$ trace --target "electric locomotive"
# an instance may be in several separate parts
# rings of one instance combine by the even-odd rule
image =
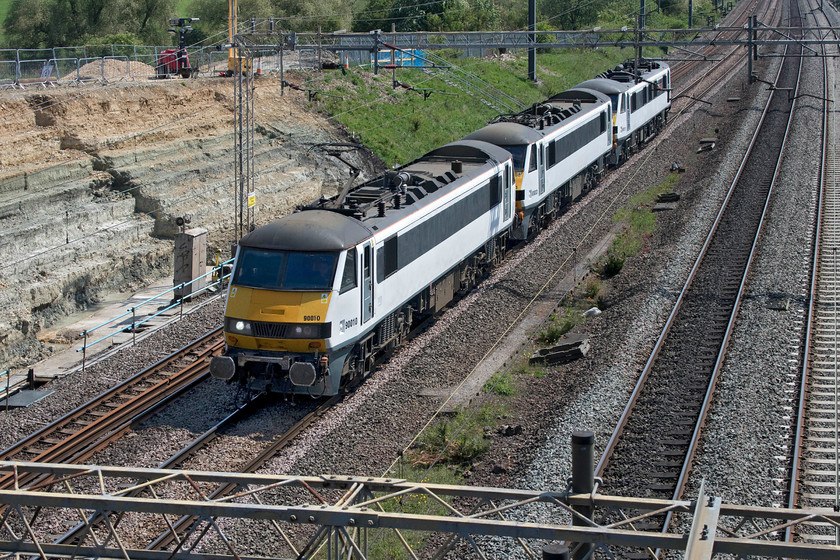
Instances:
[[[400,344],[416,321],[441,309],[459,292],[470,288],[503,257],[514,216],[514,173],[511,153],[482,141],[464,140],[445,145],[406,165],[328,199],[323,197],[291,214],[246,235],[239,242],[228,292],[224,323],[225,354],[211,359],[210,370],[213,377],[236,381],[252,389],[323,396],[336,394],[351,378],[369,375],[376,361]]]
[[[323,396],[336,394],[350,379],[370,374],[377,360],[399,346],[417,320],[439,311],[459,292],[472,288],[504,255],[509,239],[525,239],[597,183],[608,165],[618,165],[665,124],[670,106],[670,73],[664,62],[626,63],[514,115],[506,115],[459,141],[443,146],[406,165],[329,198],[321,198],[272,223],[255,230],[240,240],[228,292],[224,326],[226,353],[211,360],[211,375],[260,390]]]
[[[500,116],[493,122],[465,138],[486,141],[504,148],[513,155],[514,161],[516,190],[517,224],[512,233],[512,238],[521,240],[538,231],[565,206],[578,198],[596,184],[604,172],[606,157],[612,148],[612,133],[609,126],[611,112],[610,99],[597,91],[575,88],[556,95],[517,114]]]
[[[578,84],[575,88],[584,88],[600,92],[608,96],[611,103],[613,118],[613,147],[609,163],[614,166],[622,163],[662,128],[666,124],[671,102],[670,69],[666,63],[652,60],[642,60],[637,64],[631,60],[600,74],[594,78]]]
[[[670,70],[666,63],[644,60],[639,62],[629,61],[516,114],[499,116],[491,123],[465,138],[486,141],[509,150],[515,160],[517,223],[511,234],[512,239],[525,239],[539,231],[566,206],[597,185],[607,166],[618,166],[665,125],[670,107]]]

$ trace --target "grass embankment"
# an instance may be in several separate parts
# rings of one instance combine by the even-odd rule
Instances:
[[[323,90],[326,95],[319,95],[312,103],[314,107],[331,116],[354,134],[389,166],[406,163],[437,147],[461,138],[486,124],[499,113],[483,102],[481,94],[462,90],[449,79],[445,70],[431,72],[403,69],[396,70],[395,80],[414,89],[393,86],[391,70],[381,70],[377,77],[367,69],[351,68],[346,74],[331,70],[307,82],[306,87]],[[527,79],[527,55],[509,55],[488,59],[459,59],[449,52],[440,53],[452,64],[471,73],[527,106],[545,99],[594,76],[633,55],[629,49],[603,49],[595,51],[569,50],[557,53],[540,54],[537,58],[537,84]],[[424,99],[423,90],[431,93]]]

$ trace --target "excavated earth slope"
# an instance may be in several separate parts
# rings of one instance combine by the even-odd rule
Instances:
[[[191,226],[208,229],[208,261],[227,257],[234,234],[235,99],[232,79],[210,78],[190,80],[145,80],[0,91],[0,343],[0,371],[32,363],[75,334],[56,329],[65,316],[89,309],[110,294],[130,290],[172,274],[175,218],[191,214]],[[349,178],[349,166],[312,145],[349,140],[345,132],[319,115],[307,110],[301,94],[281,96],[280,79],[264,76],[255,82],[255,121],[256,225],[262,225],[323,194],[333,193]],[[342,156],[369,175],[380,167],[371,155],[354,152]]]

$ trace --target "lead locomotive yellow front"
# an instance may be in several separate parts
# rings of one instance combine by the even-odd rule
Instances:
[[[255,390],[323,396],[336,394],[351,379],[370,375],[377,361],[404,342],[413,323],[442,309],[457,292],[470,288],[502,256],[513,219],[514,196],[512,159],[508,152],[489,143],[465,140],[441,147],[399,169],[388,172],[330,200],[321,199],[296,212],[252,232],[240,240],[228,293],[224,327],[226,354],[212,359],[210,369],[214,377],[234,381]]]
[[[358,279],[361,272],[357,267],[356,246],[360,240],[370,237],[370,230],[344,216],[323,212],[296,213],[253,232],[240,241],[228,292],[224,328],[226,353],[211,360],[211,372],[214,377],[230,380],[234,378],[251,389],[316,395],[335,394],[340,386],[348,348],[354,343],[352,325],[357,324],[362,304]],[[333,316],[338,317],[337,329],[333,328]]]

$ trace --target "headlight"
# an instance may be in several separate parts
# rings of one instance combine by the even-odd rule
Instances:
[[[297,338],[315,338],[319,336],[320,325],[315,325],[301,324],[294,327],[294,331]]]
[[[250,321],[240,319],[228,318],[227,320],[226,331],[237,334],[250,335],[252,334],[252,326]]]

